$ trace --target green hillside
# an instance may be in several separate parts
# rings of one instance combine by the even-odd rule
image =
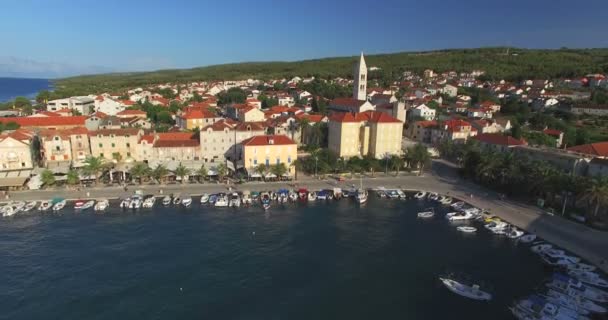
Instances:
[[[595,72],[608,72],[608,49],[581,49],[535,50],[511,48],[508,55],[506,48],[481,48],[479,49],[458,49],[423,52],[408,52],[365,56],[368,66],[377,66],[383,69],[376,76],[382,79],[391,80],[397,79],[404,70],[419,72],[429,68],[439,72],[450,70],[469,71],[476,69],[486,70],[488,78],[515,80],[527,78],[540,78],[573,77]],[[253,62],[217,65],[190,69],[170,70],[163,70],[151,72],[125,73],[80,76],[56,80],[57,95],[75,95],[120,90],[136,86],[167,82],[182,82],[206,80],[229,80],[253,78],[260,79],[289,78],[297,75],[303,77],[314,75],[318,77],[329,78],[337,76],[350,77],[353,63],[357,57],[340,57],[291,62]]]

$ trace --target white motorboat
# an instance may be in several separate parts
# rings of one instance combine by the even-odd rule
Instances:
[[[163,206],[168,206],[172,203],[172,199],[171,197],[167,195],[168,196],[163,197],[162,202]]]
[[[289,199],[293,202],[297,201],[298,199],[298,193],[292,190],[292,191],[289,192]]]
[[[439,195],[438,193],[431,193],[428,197],[429,199],[434,201],[438,201],[440,196]]]
[[[391,199],[398,199],[400,197],[398,191],[394,189],[390,189],[385,191],[386,197],[390,198]]]
[[[530,243],[536,240],[537,236],[534,234],[526,234],[519,238],[518,241],[522,243]]]
[[[3,217],[8,217],[12,216],[16,213],[13,206],[10,204],[6,204],[8,205],[4,205],[1,209],[0,207],[0,212],[1,212]]]
[[[590,312],[587,310],[578,306],[570,297],[561,294],[553,290],[549,290],[546,295],[539,294],[539,296],[549,302],[554,304],[574,311],[581,315],[588,315]]]
[[[549,297],[559,304],[570,308],[580,313],[581,314],[585,315],[591,312],[598,313],[606,313],[608,310],[604,307],[593,302],[579,295],[577,296],[572,296],[550,289],[547,293],[547,297]]]
[[[418,212],[416,217],[426,219],[434,217],[435,213],[433,208],[429,208],[425,210],[427,211]]]
[[[271,199],[268,193],[263,193],[260,199],[260,200],[262,204],[264,210],[268,210],[270,208],[271,204]]]
[[[52,208],[54,212],[57,212],[63,209],[65,206],[67,202],[65,199],[64,199],[55,203]]]
[[[608,288],[608,282],[604,279],[598,274],[594,272],[590,271],[579,271],[571,270],[567,273],[571,276],[581,281],[581,282],[604,288]]]
[[[414,196],[414,198],[419,199],[423,199],[427,196],[427,192],[421,191],[417,192]]]
[[[580,296],[587,299],[595,302],[604,303],[608,303],[608,292],[606,292],[597,288],[587,285],[576,279],[559,273],[555,273],[552,277],[552,280],[545,285],[548,287],[569,295],[570,296]]]
[[[278,194],[275,192],[270,192],[270,199],[273,201],[277,201],[278,199]]]
[[[456,210],[460,210],[464,207],[465,203],[466,202],[460,201],[453,203],[449,206],[452,208]]]
[[[143,199],[140,194],[137,194],[131,197],[130,206],[128,206],[132,209],[140,209],[142,205]]]
[[[446,278],[440,278],[443,284],[451,291],[462,296],[473,299],[477,300],[488,301],[492,299],[491,294],[481,290],[478,285],[472,285],[470,286],[454,280]]]
[[[32,210],[37,207],[37,202],[35,201],[28,201],[23,209],[23,212],[28,212]]]
[[[317,199],[317,195],[315,191],[310,191],[307,196],[308,201],[316,201]]]
[[[524,235],[524,232],[513,227],[506,231],[505,236],[511,239],[517,239]]]
[[[580,263],[575,263],[568,266],[568,269],[572,271],[592,271],[596,270],[596,267],[592,265],[578,262]]]
[[[573,262],[565,258],[561,257],[553,257],[549,256],[543,252],[542,252],[538,255],[540,255],[542,261],[546,264],[550,266],[557,267],[567,267],[573,264]]]
[[[47,211],[52,208],[52,201],[48,200],[45,200],[41,202],[38,208],[39,211]]]
[[[26,205],[27,204],[23,201],[17,201],[12,204],[13,206],[14,212],[15,214],[23,211]]]
[[[364,189],[358,189],[356,192],[355,196],[355,200],[360,204],[363,204],[367,202],[368,198],[368,191]]]
[[[242,197],[241,200],[242,204],[248,206],[252,204],[253,202],[250,191],[246,190],[245,189],[242,193]],[[296,194],[296,199],[293,201],[297,200],[297,196]]]
[[[446,219],[450,221],[462,221],[474,219],[476,216],[469,212],[451,212],[445,215]]]
[[[516,303],[515,308],[518,308],[532,316],[526,319],[550,320],[549,319],[561,320],[572,319],[582,320],[587,318],[579,314],[575,311],[552,303],[537,295],[533,295],[529,297],[521,300]]]
[[[573,256],[568,255],[562,250],[551,248],[545,250],[541,253],[544,255],[552,258],[563,259],[567,260],[574,264],[580,262],[580,258]]]
[[[229,207],[237,208],[240,207],[241,203],[241,199],[238,193],[235,192],[231,194],[229,198]]]
[[[192,197],[188,195],[184,195],[186,196],[183,196],[181,203],[184,207],[189,207],[192,203]]]
[[[173,205],[177,205],[181,204],[181,201],[182,199],[180,194],[176,194],[176,196],[175,194],[172,201]]]
[[[214,207],[227,207],[229,203],[229,199],[228,198],[224,193],[219,193],[221,194],[218,194],[214,205],[216,206]]]
[[[400,189],[395,190],[397,191],[399,198],[400,199],[404,200],[408,198],[407,197],[405,193]]]
[[[81,200],[74,202],[74,209],[77,210],[81,210],[84,205],[85,202]]]
[[[500,221],[494,221],[484,225],[484,229],[485,228],[495,234],[502,234],[506,233],[506,229],[510,226],[506,222]]]
[[[120,208],[125,209],[131,208],[130,207],[131,198],[129,197],[127,197],[123,199],[120,204]]]
[[[144,202],[143,200],[142,206],[143,208],[147,208],[148,209],[153,208],[156,201],[156,197],[152,195],[145,197]]]
[[[90,200],[88,201],[87,201],[82,205],[81,210],[86,210],[91,208],[95,205],[95,201],[94,200]]]
[[[439,200],[440,203],[444,205],[450,205],[452,203],[453,199],[451,197],[447,196],[442,196]]]
[[[458,226],[456,229],[461,232],[468,233],[475,233],[477,230],[477,228],[468,226]]]
[[[95,205],[94,208],[95,211],[105,211],[109,206],[109,201],[106,199],[99,199]]]
[[[200,202],[201,204],[205,204],[208,203],[209,199],[209,195],[208,193],[204,193],[201,195]]]

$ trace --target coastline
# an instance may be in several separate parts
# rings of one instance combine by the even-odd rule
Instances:
[[[395,177],[378,175],[377,177],[364,179],[364,187],[370,189],[381,187],[398,188],[410,192],[422,190],[431,191],[450,196],[482,209],[525,231],[532,233],[589,261],[608,274],[608,232],[599,231],[565,219],[544,214],[542,210],[533,206],[507,200],[501,200],[498,194],[458,178],[441,176],[429,173],[422,176],[403,175]],[[203,193],[227,192],[227,184],[208,184],[144,185],[131,185],[126,193],[122,187],[95,187],[78,190],[39,190],[12,192],[10,200],[46,200],[56,197],[62,197],[68,200],[87,199],[117,199],[124,195],[131,194],[136,190],[141,190],[145,194],[152,194],[156,196],[164,196],[173,193],[187,193],[193,196],[199,196]],[[317,189],[339,187],[345,189],[350,187],[357,179],[340,182],[333,180],[319,180],[306,177],[294,182],[251,182],[241,185],[230,185],[235,190],[264,191],[282,188],[300,188]],[[473,199],[468,196],[474,194]],[[88,191],[90,196],[86,197]]]

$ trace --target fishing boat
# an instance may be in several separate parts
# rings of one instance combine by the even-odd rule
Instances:
[[[169,206],[172,202],[172,201],[171,197],[167,195],[168,196],[163,197],[162,202],[163,206]]]
[[[452,279],[446,278],[439,278],[442,283],[451,291],[459,295],[472,299],[484,301],[488,301],[492,299],[492,295],[489,293],[481,290],[479,286],[475,284],[470,286]]]
[[[386,197],[387,197],[391,199],[398,199],[399,197],[399,192],[398,194],[397,190],[391,189],[385,191]]]
[[[504,234],[509,226],[510,225],[505,222],[501,221],[496,221],[485,224],[484,227],[485,228],[495,234]]]
[[[255,202],[257,202],[260,198],[260,193],[256,191],[252,191],[250,195],[251,197],[252,203]]]
[[[606,313],[608,310],[604,307],[593,302],[581,296],[571,296],[560,292],[555,290],[549,289],[546,296],[550,298],[552,302],[565,306],[576,311],[581,314],[585,315],[591,313]]]
[[[130,208],[131,197],[126,197],[121,201],[120,206],[120,208],[125,209],[126,209]]]
[[[534,234],[526,234],[519,238],[518,241],[522,243],[530,243],[536,240],[537,236]]]
[[[356,201],[360,204],[363,204],[367,202],[368,198],[368,192],[367,190],[363,188],[362,182],[362,178],[360,176],[360,184],[359,189],[356,190],[355,197]]]
[[[375,191],[378,197],[381,198],[387,198],[387,194],[385,189],[384,187],[380,187]]]
[[[560,292],[565,293],[571,296],[580,296],[592,301],[602,303],[608,303],[608,293],[600,289],[587,285],[576,279],[572,277],[559,273],[554,273],[550,281],[545,285],[549,288],[554,289]]]
[[[17,201],[12,204],[14,211],[15,214],[23,211],[26,205],[27,204],[23,201]]]
[[[140,209],[142,205],[143,199],[141,195],[137,194],[136,194],[131,197],[130,205],[129,208],[134,209]]]
[[[229,200],[226,194],[222,193],[218,193],[217,196],[216,200],[214,204],[215,207],[227,207],[229,203]]]
[[[37,202],[35,201],[28,201],[23,209],[23,212],[28,212],[32,210],[37,207]]]
[[[176,194],[176,196],[175,194],[172,200],[173,205],[179,205],[181,203],[182,199],[180,194]]]
[[[236,192],[234,192],[230,195],[229,200],[229,207],[235,208],[239,208],[241,205],[241,199],[240,195]]]
[[[511,239],[517,239],[524,235],[524,232],[516,228],[512,227],[505,233],[505,236]]]
[[[342,199],[343,195],[343,192],[341,188],[337,187],[333,188],[332,192],[334,199],[338,200]]]
[[[398,189],[396,190],[399,197],[399,199],[403,200],[407,199],[407,195],[402,191],[404,190]]]
[[[4,205],[1,209],[0,207],[0,211],[3,217],[8,217],[12,216],[16,213],[12,204],[6,204],[8,205]]]
[[[39,211],[47,211],[52,208],[52,200],[45,200],[41,202],[38,208]]]
[[[418,212],[417,215],[418,218],[423,218],[425,219],[434,217],[434,210],[433,208],[429,208],[425,210],[427,211]]]
[[[94,207],[94,211],[99,211],[97,212],[105,211],[109,206],[109,201],[106,199],[99,199],[95,205]]]
[[[277,201],[278,199],[278,194],[276,192],[272,192],[272,191],[268,194],[270,194],[270,199],[273,201]]]
[[[154,195],[150,195],[146,197],[145,197],[142,204],[142,207],[148,209],[153,208],[156,201],[156,197]]]
[[[540,243],[542,244],[538,244],[534,245],[530,248],[533,253],[539,254],[545,251],[552,248],[552,245],[547,243]]]
[[[65,206],[67,202],[65,199],[63,199],[59,201],[55,203],[54,203],[52,208],[54,212],[57,212],[63,209]]]
[[[270,208],[270,204],[271,200],[269,195],[267,194],[263,194],[261,198],[261,202],[264,209],[264,210],[268,210]]]
[[[285,189],[279,189],[278,194],[278,201],[281,203],[286,203],[289,199],[289,190]]]
[[[535,319],[544,320],[553,319],[557,320],[576,319],[578,320],[589,319],[579,314],[575,311],[555,304],[550,302],[538,295],[533,295],[516,302],[514,307],[519,309],[525,313],[532,316],[527,319]]]
[[[419,199],[423,199],[427,196],[427,192],[421,191],[417,192],[414,196],[414,198]]]
[[[189,195],[185,195],[182,197],[181,204],[185,207],[189,207],[192,203],[192,197]]]
[[[458,226],[456,229],[461,232],[468,233],[475,233],[477,230],[477,228],[468,226]]]
[[[209,194],[205,193],[204,192],[201,196],[200,201],[201,204],[205,204],[208,203],[209,199]]]
[[[317,199],[317,193],[315,191],[311,191],[309,192],[307,197],[308,201],[316,201]]]
[[[585,271],[571,270],[567,272],[571,276],[579,280],[584,283],[589,284],[600,287],[607,288],[608,288],[608,282],[604,279],[598,274],[594,272],[590,271]]]

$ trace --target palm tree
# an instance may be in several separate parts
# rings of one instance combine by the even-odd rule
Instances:
[[[254,169],[255,172],[265,177],[265,176],[268,172],[269,168],[264,163],[260,163],[262,164],[257,165]]]
[[[595,204],[595,208],[592,214],[597,217],[600,207],[608,205],[608,179],[604,178],[593,178],[591,185],[587,189],[585,197],[590,203]]]
[[[47,169],[45,169],[41,174],[41,180],[45,186],[50,186],[54,184],[55,182],[55,178],[54,174],[51,170]]]
[[[129,172],[132,178],[137,179],[140,185],[143,183],[143,179],[151,174],[151,170],[147,164],[143,162],[138,162],[134,164],[134,165],[130,170]]]
[[[71,169],[67,172],[66,179],[67,184],[71,185],[75,185],[78,184],[79,180],[79,175],[77,171],[73,169]]]
[[[302,169],[303,165],[301,161],[302,160],[296,159],[292,161],[290,165],[291,166],[294,168],[294,179],[297,180],[298,178],[298,171]]]
[[[104,159],[100,157],[97,157],[91,156],[86,158],[85,163],[84,161],[85,165],[83,168],[83,172],[84,171],[86,175],[94,175],[95,179],[95,184],[98,184],[99,180],[99,173],[103,171],[104,167]]]
[[[414,146],[407,149],[406,157],[409,161],[410,167],[419,169],[418,175],[422,174],[426,165],[430,163],[430,155],[426,147],[419,143]]]
[[[176,167],[175,171],[175,175],[179,177],[180,177],[182,185],[185,181],[185,177],[189,175],[191,170],[186,167],[180,162],[180,164]]]
[[[201,182],[202,183],[207,176],[208,175],[208,171],[204,164],[196,171],[196,173],[199,177],[199,182]]]
[[[396,171],[396,175],[399,175],[400,171],[400,170],[404,165],[404,159],[397,155],[392,155],[389,160],[390,162],[390,166],[392,170]]]
[[[163,165],[162,164],[158,164],[152,171],[151,176],[160,183],[162,184],[164,177],[168,175],[169,174],[169,170]]]
[[[279,163],[275,165],[272,165],[270,168],[270,172],[277,176],[278,177],[283,177],[287,172],[287,168],[284,163]]]
[[[217,173],[220,181],[224,179],[228,172],[228,168],[227,167],[224,163],[220,163],[216,168]]]

